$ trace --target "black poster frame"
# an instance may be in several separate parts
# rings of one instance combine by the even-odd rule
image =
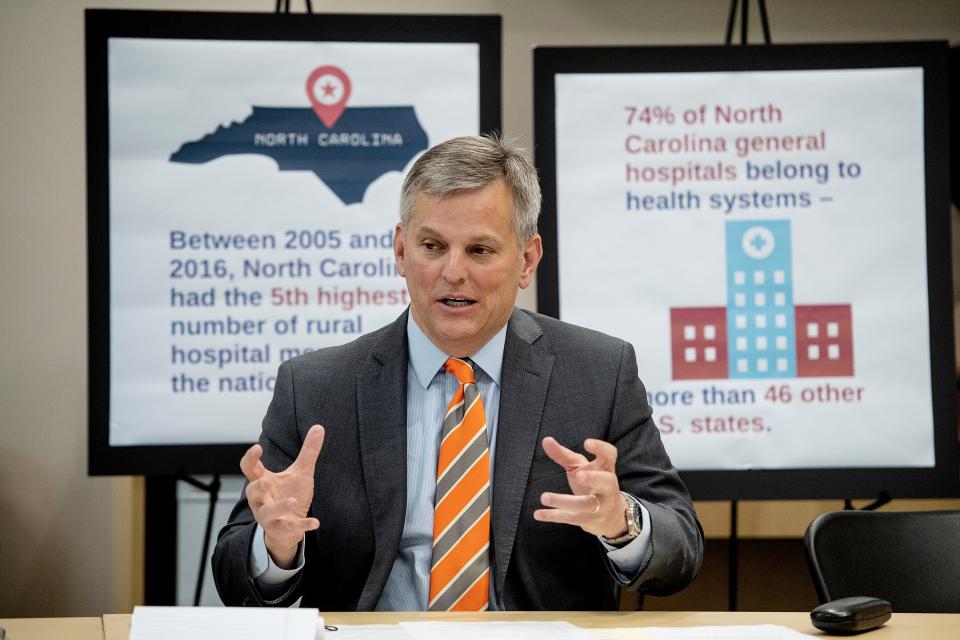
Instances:
[[[680,471],[695,500],[760,499],[826,499],[873,498],[886,491],[894,498],[957,497],[960,493],[954,352],[949,169],[948,49],[946,41],[920,42],[733,46],[605,47],[539,47],[533,50],[536,162],[542,176],[543,206],[540,224],[545,254],[538,271],[537,294],[539,311],[558,318],[560,307],[559,262],[557,251],[557,204],[555,75],[569,73],[655,73],[923,67],[927,269],[935,466],[928,468],[822,468],[766,470]]]
[[[480,85],[479,132],[500,131],[501,124],[501,17],[496,15],[458,15],[284,14],[157,11],[87,9],[85,13],[86,116],[88,199],[87,203],[89,395],[88,469],[90,475],[174,475],[239,473],[238,461],[249,444],[204,444],[111,446],[109,441],[110,379],[110,251],[108,46],[109,38],[204,39],[208,40],[425,43],[474,43],[478,44]]]

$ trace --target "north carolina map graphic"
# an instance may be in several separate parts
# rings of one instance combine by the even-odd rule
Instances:
[[[420,123],[412,106],[366,107],[344,108],[350,93],[349,79],[336,67],[320,67],[308,79],[307,91],[314,108],[253,106],[252,114],[243,121],[223,126],[195,141],[186,142],[169,157],[170,162],[199,164],[234,154],[258,154],[274,159],[280,171],[311,171],[347,205],[361,202],[368,185],[389,171],[402,171],[410,160],[429,146],[426,133]]]

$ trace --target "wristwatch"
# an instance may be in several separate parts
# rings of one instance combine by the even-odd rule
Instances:
[[[626,533],[619,537],[611,539],[604,536],[599,536],[606,544],[622,546],[631,541],[638,536],[642,528],[642,516],[639,505],[635,498],[630,494],[620,491],[626,503],[625,517],[628,529]]]

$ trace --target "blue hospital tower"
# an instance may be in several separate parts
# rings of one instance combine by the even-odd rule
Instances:
[[[796,376],[791,237],[790,221],[785,220],[754,220],[726,222],[728,362],[730,378],[779,378]]]

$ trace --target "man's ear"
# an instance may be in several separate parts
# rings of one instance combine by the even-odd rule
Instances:
[[[404,258],[405,245],[404,244],[404,230],[402,223],[398,223],[395,228],[393,243],[394,254],[398,272],[400,276],[405,277]]]
[[[523,289],[527,288],[531,283],[543,253],[541,235],[535,234],[526,244],[523,250],[522,257],[523,265],[520,278],[519,287]]]

